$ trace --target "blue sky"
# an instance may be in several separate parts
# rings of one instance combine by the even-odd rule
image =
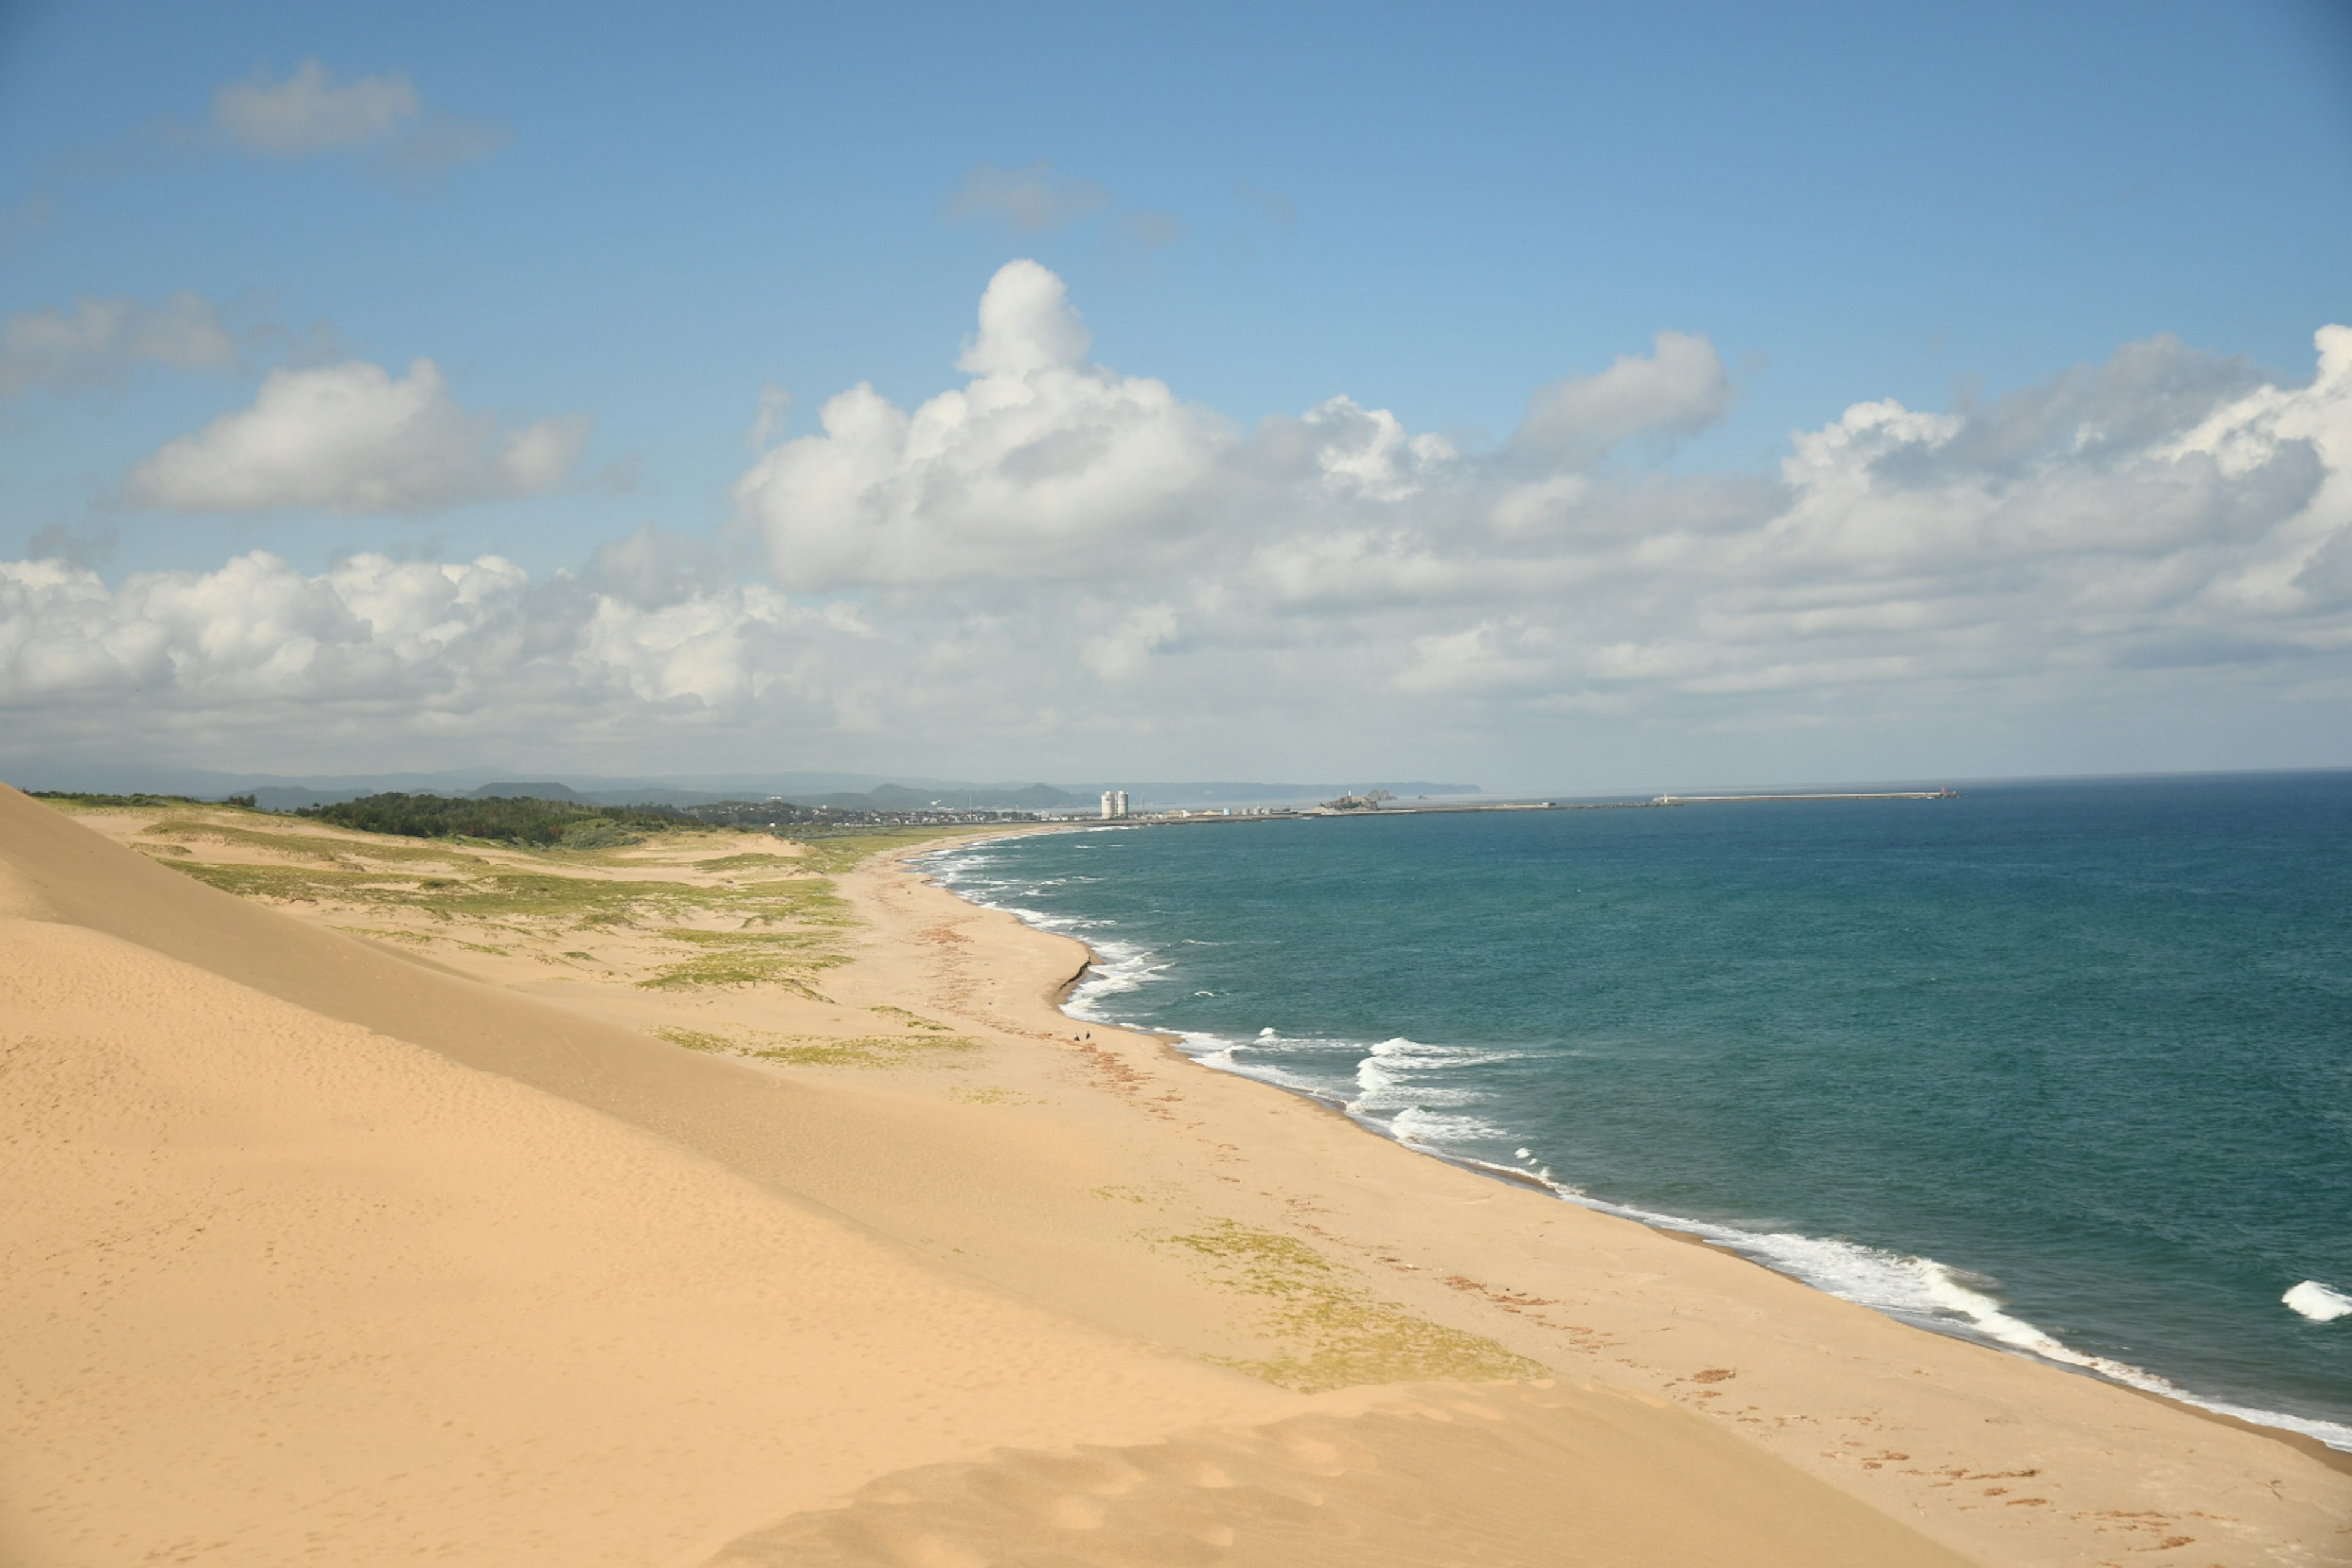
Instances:
[[[528,762],[605,773],[773,765],[921,773],[1115,776],[1463,773],[1507,785],[1636,787],[1650,782],[2347,762],[2351,676],[2331,557],[2336,405],[2275,410],[2242,401],[2263,386],[2315,387],[2314,332],[2352,318],[2352,25],[2340,6],[2302,5],[1922,7],[25,5],[0,23],[0,553],[74,566],[0,599],[0,760],[121,754],[125,726],[191,763],[263,758],[288,769]],[[1022,321],[1082,315],[1091,346],[1053,364],[1108,367],[1095,390],[1044,397],[1019,439],[956,423],[949,468],[850,461],[847,439],[774,464],[828,398],[866,383],[909,413],[981,374],[957,368],[977,309],[1008,263],[1033,261],[1066,292],[1013,278]],[[1874,512],[1788,490],[1793,437],[1887,399],[1952,427],[1878,424]],[[339,563],[510,563],[521,576],[411,624],[333,576]],[[1124,478],[964,512],[982,458],[1029,474],[1034,455],[1097,437]],[[281,445],[325,439],[314,425],[215,424],[317,393],[391,401],[338,453],[231,474]],[[2231,406],[2270,444],[2252,468],[2181,471],[2184,436]],[[1444,447],[1381,472],[1374,426],[1300,416],[1342,396]],[[1564,406],[1586,433],[1538,453],[1522,423],[1543,389],[1578,386]],[[2200,522],[2146,522],[2126,538],[2087,513],[2154,516],[2151,483],[2196,492]],[[1639,366],[1703,344],[1676,391],[1641,391]],[[1164,384],[1175,426],[1116,390],[1129,379]],[[516,466],[496,443],[543,426],[544,460]],[[869,488],[828,511],[829,452]],[[2088,468],[2084,431],[2141,431]],[[753,444],[763,385],[791,395]],[[279,571],[224,577],[255,551]]]

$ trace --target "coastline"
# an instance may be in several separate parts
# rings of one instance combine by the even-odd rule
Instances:
[[[1664,1237],[1706,1247],[1841,1300],[1853,1301],[1903,1326],[1978,1345],[2069,1375],[2090,1378],[2205,1419],[2275,1439],[2334,1469],[2352,1476],[2352,1450],[2291,1425],[2300,1417],[2206,1400],[2137,1366],[2110,1371],[2107,1363],[2062,1346],[2074,1362],[1951,1323],[1916,1321],[1865,1300],[1843,1295],[1732,1241],[1707,1235],[1703,1222],[1592,1200],[1540,1175],[1414,1142],[1370,1119],[1357,1116],[1328,1093],[1261,1077],[1182,1048],[1189,1037],[1070,1012],[1068,1006],[1091,974],[1104,973],[1103,955],[1087,940],[1033,923],[1020,910],[984,901],[959,889],[912,862],[1038,833],[1084,831],[1093,825],[1071,825],[983,835],[954,845],[919,847],[892,857],[892,861],[961,900],[1014,919],[1025,927],[1075,942],[1086,954],[1081,965],[1053,994],[1056,1009],[1077,1023],[1117,1027],[1160,1042],[1176,1060],[1264,1086],[1322,1109],[1377,1140],[1488,1179],[1538,1192],[1561,1202],[1632,1222]]]
[[[1536,1193],[1580,1210],[1636,1226],[1654,1236],[1702,1248],[1840,1303],[1861,1306],[1902,1330],[1983,1349],[2038,1370],[2089,1382],[2221,1427],[2273,1441],[2329,1469],[2352,1477],[2352,1453],[2308,1433],[2204,1403],[2193,1394],[2168,1393],[2111,1373],[2096,1364],[2072,1364],[2011,1343],[1931,1323],[1915,1322],[1840,1295],[1726,1241],[1704,1235],[1699,1223],[1589,1202],[1540,1177],[1408,1140],[1349,1112],[1326,1094],[1255,1076],[1181,1048],[1184,1037],[1066,1012],[1066,1005],[1090,973],[1101,971],[1102,955],[1086,940],[1031,924],[1016,910],[982,901],[910,865],[908,869],[947,895],[1076,945],[1087,954],[1078,973],[1055,994],[1056,1005],[1069,1018],[1098,1027],[1118,1027],[1166,1044],[1170,1057],[1192,1068],[1232,1078],[1313,1106],[1379,1142],[1503,1184]],[[988,841],[1023,836],[1006,834],[956,846],[909,850],[905,860],[956,852]]]
[[[414,1561],[723,1563],[887,1561],[1050,1550],[1075,1563],[1132,1561],[1142,1542],[1226,1542],[1230,1561],[1381,1568],[1438,1559],[1622,1563],[2094,1564],[2143,1549],[2231,1566],[2345,1561],[2352,1479],[2274,1441],[1889,1320],[1719,1252],[1420,1155],[1295,1096],[1199,1065],[1150,1036],[1096,1024],[1076,1042],[1058,1005],[1083,946],[931,886],[893,853],[835,875],[841,961],[804,993],[768,983],[674,993],[449,941],[425,953],[352,927],[344,910],[235,899],[129,848],[136,825],[81,824],[0,790],[0,1018],[24,1092],[11,1099],[9,1247],[28,1264],[0,1285],[0,1368],[30,1393],[0,1434],[0,1544],[21,1559],[94,1567],[186,1541],[195,1562]],[[665,1016],[842,1034],[918,1014],[957,1036],[929,1056],[728,1058],[652,1037]]]

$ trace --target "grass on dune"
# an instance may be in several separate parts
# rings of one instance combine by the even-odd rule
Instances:
[[[847,956],[834,948],[831,931],[710,931],[690,928],[670,928],[659,933],[667,940],[688,947],[689,955],[635,983],[645,989],[698,989],[773,984],[815,997],[811,983],[818,973],[848,962]]]
[[[117,795],[93,792],[26,790],[28,795],[68,815],[86,812],[125,810],[150,810],[161,807],[231,810],[237,807],[204,801],[184,795],[146,794]]]
[[[914,1065],[933,1055],[957,1055],[983,1049],[981,1041],[966,1037],[869,1036],[851,1037],[807,1037],[754,1053],[764,1059],[805,1066],[892,1067]]]
[[[1202,1231],[1164,1238],[1201,1258],[1212,1278],[1230,1289],[1265,1300],[1258,1314],[1262,1329],[1286,1347],[1277,1355],[1257,1359],[1210,1358],[1277,1385],[1310,1394],[1347,1386],[1408,1381],[1515,1379],[1547,1375],[1548,1369],[1491,1340],[1438,1323],[1370,1295],[1304,1241],[1222,1219]]]
[[[635,883],[499,869],[478,875],[422,876],[405,871],[329,868],[293,866],[173,862],[174,868],[224,890],[249,898],[415,910],[438,919],[478,921],[515,918],[553,921],[585,929],[625,923],[651,910],[673,914],[686,908],[682,896],[698,891],[670,883]]]
[[[871,1012],[898,1020],[907,1028],[940,1033],[953,1033],[951,1026],[928,1018],[904,1008],[887,1005],[877,1005],[868,1007]]]
[[[332,833],[286,832],[270,815],[188,802],[155,802],[173,807],[141,836],[163,862],[231,894],[257,900],[417,915],[490,939],[464,942],[468,950],[503,956],[507,940],[562,931],[633,931],[654,940],[660,954],[635,984],[664,992],[773,985],[822,1001],[814,982],[827,970],[848,962],[838,937],[856,920],[830,878],[880,851],[967,832],[915,826],[814,837],[800,857],[746,849],[692,861],[646,859],[582,833],[552,845],[494,846],[451,837],[425,842],[346,827]],[[800,1042],[782,1047],[793,1060],[862,1059],[912,1048],[895,1036],[877,1035],[852,1048],[838,1042]],[[663,847],[687,852],[740,843],[741,838],[684,826],[663,834]],[[210,863],[193,855],[191,845],[212,845],[273,857],[260,863]],[[948,1047],[949,1027],[907,1014],[897,1021]],[[656,879],[655,868],[667,873],[757,876],[750,881]],[[410,929],[374,931],[414,942],[429,940]]]
[[[224,891],[252,899],[418,912],[442,924],[509,930],[642,931],[677,952],[635,984],[650,990],[689,990],[772,984],[822,999],[813,984],[821,972],[849,961],[837,946],[839,931],[850,923],[845,906],[821,879],[732,889],[499,869],[470,876],[422,876],[400,871],[282,865],[225,864],[174,860],[166,863]],[[680,923],[696,918],[733,921],[733,929],[717,930]]]
[[[801,858],[782,856],[764,852],[745,852],[692,862],[695,869],[711,872],[736,870],[792,870],[799,868],[803,863]]]
[[[429,847],[333,836],[283,833],[194,817],[165,817],[141,830],[141,837],[175,843],[196,840],[279,854],[324,865],[352,866],[361,858],[383,863],[433,863],[455,867],[486,865],[478,857],[451,847]]]
[[[937,1058],[959,1057],[983,1049],[982,1042],[964,1037],[944,1037],[928,1035],[837,1037],[777,1034],[754,1030],[728,1031],[664,1026],[653,1030],[658,1037],[682,1047],[706,1053],[745,1056],[795,1066],[875,1068],[945,1065]]]

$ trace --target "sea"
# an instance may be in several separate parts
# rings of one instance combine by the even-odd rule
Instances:
[[[1773,801],[1121,826],[984,841],[926,857],[927,873],[960,895],[1089,943],[1097,962],[1066,1005],[1074,1017],[1168,1032],[1202,1065],[1321,1099],[1376,1133],[1436,1156],[1535,1178],[1563,1200],[1698,1236],[1892,1317],[2352,1448],[2352,772],[1975,784],[1950,799]]]

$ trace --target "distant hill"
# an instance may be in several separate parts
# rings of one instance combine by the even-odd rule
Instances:
[[[466,793],[473,799],[533,799],[569,802],[583,802],[586,798],[562,784],[551,782],[498,783],[483,785]]]
[[[1119,781],[1097,784],[983,783],[846,773],[797,773],[686,775],[649,780],[578,774],[567,780],[528,781],[488,770],[298,777],[115,764],[79,769],[52,763],[9,779],[23,787],[178,794],[208,800],[249,794],[262,809],[285,812],[340,804],[386,792],[456,799],[538,799],[591,806],[701,806],[727,802],[783,800],[797,805],[856,811],[962,810],[1081,811],[1094,807],[1104,790],[1125,789],[1137,809],[1312,803],[1348,793],[1383,789],[1400,799],[1479,795],[1476,784],[1412,780],[1297,783],[1228,781]]]

